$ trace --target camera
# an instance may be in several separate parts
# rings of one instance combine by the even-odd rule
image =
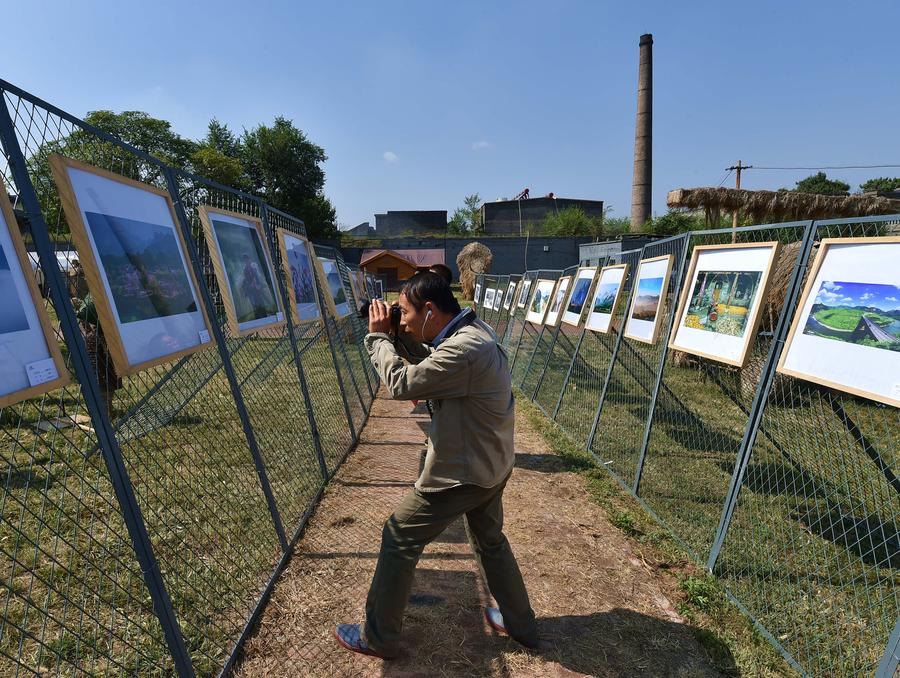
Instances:
[[[390,327],[392,336],[396,339],[400,333],[400,329],[401,311],[398,304],[395,303],[389,306]],[[371,305],[371,300],[365,300],[360,307],[358,316],[362,319],[368,321]]]

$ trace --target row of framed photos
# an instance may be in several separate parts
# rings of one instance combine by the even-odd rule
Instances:
[[[900,236],[822,239],[810,271],[777,366],[776,371],[900,408]],[[779,242],[695,246],[680,294],[668,347],[741,368],[748,362],[781,248]],[[540,325],[555,326],[561,322],[601,333],[608,333],[628,275],[627,263],[598,269],[587,267],[557,280],[537,279],[531,295],[532,280],[510,281],[507,290],[495,290],[489,304],[490,289],[486,289],[482,307],[500,308],[497,298],[504,297],[503,307],[509,310],[515,297],[515,307],[525,309],[525,321]],[[664,305],[673,265],[671,254],[641,260],[635,274],[623,337],[647,343],[656,343],[662,327]]]
[[[164,190],[55,154],[48,159],[71,234],[115,369],[121,376],[130,375],[214,345],[213,334],[171,197]],[[9,201],[0,200],[0,355],[0,408],[64,385],[69,379],[46,311],[38,291]],[[285,317],[261,220],[248,215],[202,205],[199,215],[231,332],[240,336],[285,324]],[[336,260],[317,256],[306,238],[279,227],[276,233],[285,273],[292,317],[299,323],[319,321],[326,312],[339,319],[352,311]],[[351,275],[350,283],[357,296],[374,282]],[[318,295],[317,280],[327,282],[322,294]]]

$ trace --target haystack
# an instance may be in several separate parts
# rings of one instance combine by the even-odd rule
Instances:
[[[493,258],[493,256],[489,248],[478,242],[471,242],[462,249],[456,259],[457,265],[460,272],[460,281],[464,298],[468,300],[474,299],[475,278],[479,274],[489,273]]]

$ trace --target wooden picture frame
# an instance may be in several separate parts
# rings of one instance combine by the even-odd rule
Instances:
[[[585,308],[592,299],[591,294],[597,278],[597,267],[580,267],[572,277],[572,282],[568,297],[566,301],[565,307],[562,312],[560,321],[571,326],[578,327],[581,323],[584,313]],[[573,320],[569,315],[573,313],[567,309],[572,302],[572,298],[580,280],[588,280],[585,298],[577,318]],[[591,272],[590,278],[581,275],[584,272]]]
[[[230,329],[235,336],[243,337],[263,330],[282,327],[285,323],[285,315],[282,306],[276,278],[264,229],[261,220],[246,214],[222,209],[202,204],[198,209],[201,225],[207,243]],[[230,277],[227,272],[217,233],[212,222],[211,215],[219,215],[244,222],[249,226],[248,230],[255,231],[269,274],[272,287],[271,291],[277,311],[275,315],[269,316],[272,320],[258,319],[254,321],[239,322],[236,303],[233,295]]]
[[[756,337],[769,289],[772,272],[781,250],[781,243],[776,240],[756,243],[738,243],[696,246],[693,250],[684,285],[681,291],[668,344],[670,348],[741,368],[745,366]],[[695,283],[694,277],[703,254],[709,252],[725,252],[729,250],[745,251],[753,249],[762,250],[769,249],[769,254],[760,270],[734,271],[735,273],[758,272],[762,275],[747,318],[739,357],[733,358],[698,349],[683,342],[679,343],[678,338],[689,309],[689,303]],[[725,336],[708,331],[712,338]]]
[[[510,310],[514,303],[515,298],[515,294],[521,281],[513,278],[518,278],[518,275],[511,275],[508,283],[506,292],[503,301],[503,310],[510,311]]]
[[[646,344],[655,344],[659,337],[661,328],[660,319],[660,312],[663,310],[670,280],[674,257],[670,254],[641,260],[638,266],[631,292],[632,296],[631,305],[624,323],[623,336]],[[640,292],[641,272],[644,266],[663,260],[667,261],[654,313],[653,326],[650,337],[646,337],[629,332],[632,322],[650,322],[639,318],[634,319],[635,305]]]
[[[342,281],[340,273],[340,268],[336,260],[329,257],[315,256],[318,272],[321,276],[322,286],[322,295],[325,299],[329,312],[334,319],[338,320],[348,316],[352,311],[351,305]],[[328,278],[328,272],[325,270],[324,261],[334,265],[345,300],[338,304],[334,298],[334,294],[331,290]],[[346,306],[347,311],[344,313],[338,313],[338,306]]]
[[[307,237],[278,226],[276,230],[276,237],[281,255],[282,267],[287,288],[291,314],[294,320],[295,324],[316,323],[323,321],[324,311],[320,301],[323,296],[319,292],[318,274],[316,264],[317,258]],[[288,238],[301,242],[304,246],[309,263],[313,290],[313,302],[302,302],[306,304],[314,306],[316,313],[315,317],[303,318],[298,308],[297,294],[292,279],[292,269],[289,252]]]
[[[568,300],[572,278],[571,274],[566,276],[562,276],[557,280],[551,295],[551,300],[544,318],[544,325],[551,327],[556,327],[559,323]],[[552,309],[559,297],[560,291],[563,294],[559,307],[553,316],[550,315],[554,313]]]
[[[518,294],[516,304],[516,308],[523,309],[529,307],[530,297],[535,279],[529,277],[525,273],[522,280],[522,285]]]
[[[170,194],[164,190],[58,154],[48,156],[51,173],[57,186],[64,213],[68,222],[72,239],[80,259],[89,291],[92,296],[114,366],[119,375],[128,376],[159,365],[172,362],[215,345],[215,339],[185,239]],[[161,228],[173,230],[183,269],[197,310],[164,317],[171,318],[199,314],[200,323],[193,322],[190,331],[195,331],[199,339],[198,343],[147,359],[130,361],[122,327],[135,321],[120,324],[107,290],[106,274],[100,263],[70,174],[73,170],[98,177],[114,186],[143,192],[147,196],[143,199],[147,207],[155,198],[163,201],[158,217],[167,216],[172,223],[161,224]],[[128,209],[138,209],[139,193],[132,193]],[[184,326],[177,329],[183,334],[188,331],[189,322],[182,317]],[[136,337],[143,329],[129,328],[129,333]],[[133,220],[133,218],[103,213],[105,216]],[[170,332],[175,320],[163,323]],[[119,199],[119,210],[127,202]]]
[[[857,344],[851,341],[822,338],[814,335],[817,346],[796,346],[802,336],[808,336],[800,327],[807,324],[820,291],[827,288],[823,282],[817,285],[819,277],[832,249],[844,246],[881,245],[896,246],[898,252],[887,256],[896,276],[900,271],[900,236],[881,236],[877,237],[824,238],[820,241],[818,251],[810,269],[776,368],[776,372],[891,406],[900,408],[900,351],[890,350]],[[816,349],[827,350],[831,355],[821,356],[825,364],[839,369],[843,366],[852,365],[854,374],[874,374],[876,378],[897,379],[892,383],[885,383],[884,393],[863,386],[840,382],[828,377],[788,366],[793,350],[805,356]],[[876,363],[880,359],[890,363],[886,365],[867,365],[859,364],[874,357]],[[892,285],[900,291],[900,278],[894,277]],[[886,283],[851,283],[862,285],[869,284],[882,285]],[[884,356],[870,352],[883,350]],[[811,298],[814,291],[816,296]]]
[[[628,275],[629,264],[625,263],[601,267],[598,273],[588,310],[584,320],[586,329],[601,334],[605,334],[610,332],[612,328],[616,310],[621,300],[624,288]],[[597,300],[596,298],[600,291],[600,287],[603,283],[603,278],[606,271],[618,270],[622,268],[622,273],[612,304],[611,310],[609,314],[610,318],[605,328],[590,327],[591,317]]]
[[[548,300],[551,299],[556,288],[556,281],[551,279],[538,279],[534,281],[526,307],[526,321],[539,325],[543,325],[548,310],[550,306],[549,301],[543,307],[540,311],[533,311],[532,307],[534,303],[536,295],[541,291],[542,286],[545,290],[549,287]]]
[[[27,297],[23,300],[20,292],[16,289],[16,296],[19,301],[30,301],[39,327],[28,327],[21,332],[40,333],[46,345],[46,356],[42,358],[37,355],[26,358],[37,357],[39,360],[20,363],[26,372],[24,381],[20,382],[21,389],[14,382],[11,391],[0,394],[0,408],[4,408],[19,402],[33,398],[71,383],[71,378],[66,366],[47,311],[39,290],[27,251],[10,202],[5,184],[0,175],[0,216],[11,247],[10,251],[6,251],[5,242],[6,238],[0,238],[0,255],[5,259],[10,272],[10,284],[14,286],[17,278],[16,272],[20,274],[19,282],[27,288]],[[44,373],[48,380],[32,385],[32,379],[28,374],[28,367],[37,362],[45,369],[52,365],[56,371],[56,377],[52,377],[50,373]],[[31,346],[34,341],[30,336],[22,339]],[[22,316],[27,320],[27,309],[22,309]],[[0,346],[5,347],[6,343],[0,339]],[[5,359],[0,351],[0,360]],[[45,277],[52,273],[45,271]],[[14,266],[19,270],[14,272]]]

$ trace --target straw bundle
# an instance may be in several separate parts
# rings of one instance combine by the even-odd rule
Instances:
[[[464,298],[471,301],[474,297],[475,279],[477,274],[489,273],[493,258],[493,256],[489,248],[479,242],[471,242],[462,249],[456,259],[457,265],[460,272],[460,282]]]

